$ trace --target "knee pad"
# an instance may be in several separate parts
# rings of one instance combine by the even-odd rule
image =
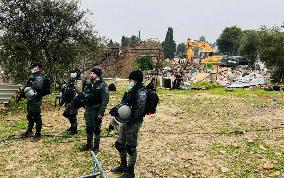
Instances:
[[[136,144],[135,146],[131,145],[126,144],[128,145],[126,145],[126,150],[129,155],[134,155],[132,154],[136,152]]]
[[[117,141],[116,140],[115,145],[116,149],[120,152],[126,151],[125,150],[125,145]]]

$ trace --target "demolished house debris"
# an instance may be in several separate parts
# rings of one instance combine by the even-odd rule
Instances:
[[[255,64],[255,69],[253,70],[247,66],[242,57],[236,56],[224,59],[231,63],[230,65],[224,65],[219,64],[210,66],[200,65],[197,63],[193,63],[189,65],[185,64],[183,59],[176,59],[167,62],[169,66],[162,68],[162,76],[160,76],[160,86],[165,88],[180,89],[191,89],[193,84],[197,82],[207,81],[208,82],[214,82],[221,86],[228,88],[237,88],[248,87],[252,86],[263,85],[269,82],[270,78],[270,73],[263,63],[258,60]],[[229,60],[238,61],[234,65]]]

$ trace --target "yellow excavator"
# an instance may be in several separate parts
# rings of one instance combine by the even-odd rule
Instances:
[[[210,44],[206,42],[196,41],[189,39],[186,41],[187,55],[187,59],[189,64],[192,60],[193,49],[191,48],[196,47],[201,49],[200,56],[200,58],[204,60],[201,61],[201,63],[206,64],[218,64],[222,58],[222,56],[220,55],[215,55],[212,48]]]

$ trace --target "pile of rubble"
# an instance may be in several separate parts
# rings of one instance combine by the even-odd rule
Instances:
[[[256,66],[255,70],[250,69],[247,65],[241,65],[234,67],[222,67],[218,65],[214,65],[209,67],[204,65],[199,65],[196,63],[187,66],[185,59],[174,59],[174,60],[166,62],[168,65],[162,69],[162,78],[167,79],[171,79],[172,83],[171,88],[189,89],[192,84],[203,81],[219,83],[218,84],[227,88],[239,88],[252,86],[263,85],[269,82],[270,78],[270,73],[267,69],[264,64],[259,61],[256,62]],[[161,82],[161,86],[164,84]],[[177,87],[175,85],[178,83]]]

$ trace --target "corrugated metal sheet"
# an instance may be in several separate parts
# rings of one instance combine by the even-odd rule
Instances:
[[[21,86],[21,85],[4,84],[0,84],[0,103],[8,103],[9,101],[9,99],[10,101],[12,97],[15,96],[15,95]]]

